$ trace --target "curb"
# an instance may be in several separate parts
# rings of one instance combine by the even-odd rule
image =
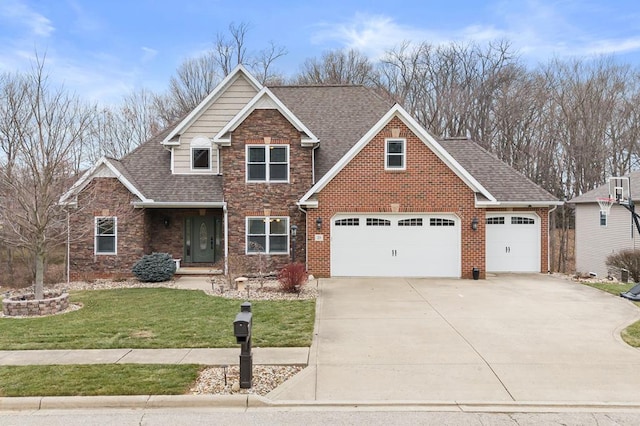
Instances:
[[[240,395],[141,395],[119,396],[79,396],[27,397],[0,397],[0,412],[7,411],[67,410],[76,409],[152,409],[175,408],[214,408],[246,410],[263,408],[288,410],[295,408],[305,410],[398,410],[481,413],[507,413],[522,412],[533,413],[582,412],[640,412],[640,403],[614,402],[607,403],[595,402],[546,402],[526,401],[522,402],[496,401],[414,401],[410,400],[368,401],[313,401],[300,400],[272,401],[259,395],[244,394]]]

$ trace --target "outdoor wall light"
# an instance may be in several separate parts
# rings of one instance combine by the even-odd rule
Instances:
[[[322,218],[320,217],[319,216],[316,220],[316,227],[318,231],[320,231],[322,227]]]
[[[170,224],[170,218],[168,217],[164,217],[163,222],[163,223],[165,227],[165,228],[169,228]]]
[[[477,217],[474,217],[471,222],[471,229],[475,231],[477,231],[479,222]]]

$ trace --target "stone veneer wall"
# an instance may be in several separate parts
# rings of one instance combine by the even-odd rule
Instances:
[[[3,314],[6,316],[35,316],[50,315],[58,313],[67,309],[69,305],[68,301],[69,297],[69,293],[64,293],[44,292],[44,299],[39,300],[35,300],[35,294],[30,294],[11,297],[3,300]]]
[[[136,198],[115,178],[102,178],[96,178],[78,195],[78,208],[70,208],[70,280],[86,280],[111,277],[119,275],[124,276],[132,276],[131,268],[147,251],[148,242],[145,237],[145,209],[136,209],[131,205]],[[94,250],[95,216],[117,216],[117,254],[113,255],[101,254],[95,254]]]
[[[230,262],[243,261],[253,268],[257,268],[258,256],[252,255],[245,255],[246,245],[245,229],[247,216],[289,216],[290,226],[294,224],[298,227],[296,243],[296,262],[306,262],[306,222],[304,213],[299,210],[296,203],[312,185],[312,148],[302,147],[300,134],[279,111],[272,109],[257,109],[251,113],[239,127],[233,132],[231,146],[222,148],[222,170],[224,181],[224,197],[228,207],[228,224],[229,256],[235,258]],[[246,182],[246,169],[245,156],[247,144],[288,144],[290,164],[289,171],[289,183],[256,183]],[[265,255],[266,271],[275,271],[292,260],[289,255]]]

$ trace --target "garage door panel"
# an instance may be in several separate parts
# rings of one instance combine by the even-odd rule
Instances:
[[[332,221],[331,254],[331,275],[336,276],[409,276],[460,277],[460,235],[458,219],[453,215],[442,215],[415,214],[409,215],[344,214],[335,216]],[[439,226],[432,226],[432,218],[439,218],[436,222]],[[352,226],[340,226],[348,222],[348,217]],[[452,226],[442,226],[443,222]],[[357,218],[358,226],[353,225]]]
[[[486,269],[490,272],[540,272],[540,220],[537,215],[529,213],[515,213],[496,213],[487,215],[486,228]]]

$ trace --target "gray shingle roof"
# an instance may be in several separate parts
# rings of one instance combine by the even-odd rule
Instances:
[[[557,198],[499,159],[484,149],[474,141],[466,139],[451,139],[438,141],[454,158],[465,169],[500,202],[558,202]]]
[[[593,203],[597,202],[597,198],[602,198],[609,197],[609,184],[607,182],[596,188],[570,200],[567,202],[576,204],[585,203]],[[631,178],[629,179],[631,195],[634,201],[640,201],[640,195],[637,189],[634,194],[634,188],[640,188],[640,171],[636,171],[624,176]]]
[[[269,88],[320,140],[320,146],[316,151],[316,182],[375,124],[394,106],[373,91],[362,86],[275,86]],[[175,126],[171,126],[139,147],[119,161],[112,160],[114,164],[126,178],[148,198],[158,202],[223,202],[222,175],[172,175],[170,169],[170,154],[160,143]],[[501,161],[471,140],[442,140],[441,145],[500,202],[555,202],[559,200]]]
[[[223,201],[222,176],[214,175],[172,175],[170,168],[170,153],[160,143],[175,126],[172,126],[143,144],[122,159],[119,163],[127,170],[125,176],[142,192],[144,196],[157,202],[192,202],[196,203],[219,202]]]
[[[326,174],[331,167],[375,124],[386,114],[393,105],[390,101],[386,101],[372,90],[361,86],[337,86],[276,86],[268,88],[320,139],[320,146],[316,151],[316,181]]]

